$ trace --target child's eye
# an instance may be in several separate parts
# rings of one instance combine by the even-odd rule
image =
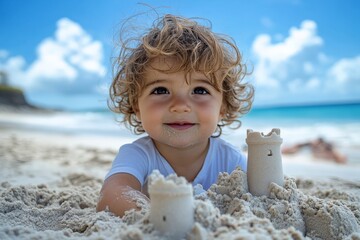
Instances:
[[[169,91],[164,87],[158,87],[154,89],[151,93],[152,94],[158,95],[163,94],[169,94]]]
[[[209,94],[209,91],[206,89],[202,87],[196,87],[193,91],[194,94],[198,94],[202,95]]]

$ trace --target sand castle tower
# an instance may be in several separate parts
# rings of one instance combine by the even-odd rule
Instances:
[[[176,176],[174,173],[165,178],[156,170],[150,175],[148,191],[150,196],[150,213],[149,220],[159,232],[165,235],[170,239],[183,239],[192,228],[194,223],[194,202],[192,185],[187,182],[185,178]]]
[[[264,195],[269,196],[269,188],[271,181],[279,185],[279,186],[283,186],[284,179],[282,165],[282,160],[281,155],[280,146],[282,142],[282,138],[280,138],[280,129],[273,129],[269,134],[265,135],[262,133],[257,132],[253,132],[253,130],[249,129],[247,131],[247,137],[246,141],[248,145],[248,165],[247,174],[249,190],[253,195],[258,196]]]

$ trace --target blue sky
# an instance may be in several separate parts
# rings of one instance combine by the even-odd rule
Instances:
[[[107,94],[112,74],[112,58],[115,54],[114,48],[122,20],[143,12],[136,22],[145,27],[149,27],[156,14],[147,5],[157,9],[158,14],[169,13],[189,17],[201,17],[211,21],[213,31],[231,36],[235,41],[243,55],[244,60],[254,72],[246,80],[256,86],[255,106],[356,101],[360,101],[360,13],[360,1],[352,0],[343,1],[327,0],[255,0],[251,1],[221,0],[142,1],[98,0],[64,0],[60,1],[50,0],[22,1],[18,0],[0,0],[0,70],[7,72],[10,83],[26,90],[27,98],[32,102],[39,105],[72,109],[102,107],[106,107]]]

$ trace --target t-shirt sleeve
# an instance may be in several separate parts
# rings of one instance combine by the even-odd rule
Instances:
[[[126,144],[121,146],[117,155],[113,163],[111,168],[105,177],[105,180],[111,176],[117,173],[127,173],[133,175],[141,184],[143,186],[147,172],[147,168],[148,162],[146,153],[139,147],[133,144]]]

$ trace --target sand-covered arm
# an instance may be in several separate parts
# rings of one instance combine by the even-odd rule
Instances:
[[[107,210],[121,217],[124,215],[125,211],[132,209],[136,209],[140,210],[139,206],[135,203],[140,199],[143,198],[143,200],[149,201],[148,197],[141,192],[141,185],[139,181],[133,176],[129,174],[125,173],[118,173],[120,174],[115,174],[109,177],[104,183],[100,193],[100,197],[97,206],[96,210],[99,211]]]

